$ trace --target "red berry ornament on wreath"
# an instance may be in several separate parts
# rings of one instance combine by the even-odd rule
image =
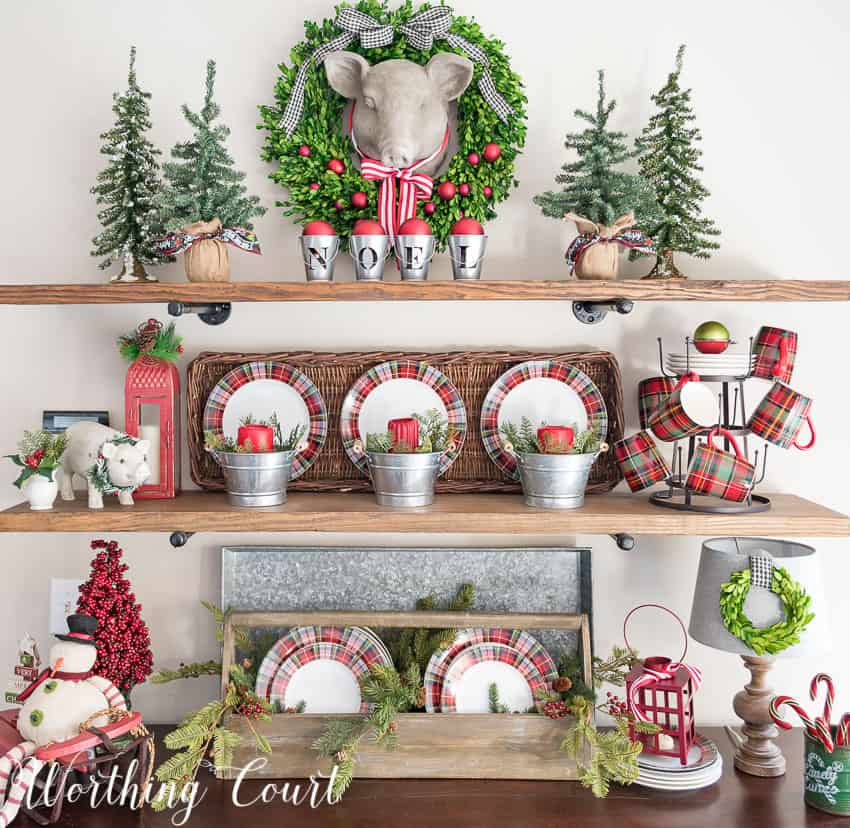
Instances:
[[[480,162],[480,155],[476,152],[471,152],[467,157],[468,163],[473,166],[477,166]]]
[[[329,161],[327,165],[327,169],[334,173],[338,175],[342,175],[346,169],[344,162],[339,159],[334,158]]]
[[[311,148],[307,145],[302,145],[298,148],[298,152],[301,157],[309,157],[311,154]]]
[[[424,205],[423,210],[426,215],[431,216],[435,213],[436,209],[436,205],[432,202],[428,202]]]
[[[437,191],[440,198],[445,201],[449,201],[455,197],[457,189],[454,183],[450,181],[446,181],[439,184]]]
[[[501,147],[496,143],[488,143],[485,147],[483,153],[484,160],[490,163],[494,162],[500,158],[502,153]]]
[[[352,206],[356,209],[365,209],[368,205],[368,195],[362,191],[358,191],[353,193],[350,200]]]

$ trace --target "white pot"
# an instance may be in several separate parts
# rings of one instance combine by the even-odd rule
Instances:
[[[33,475],[23,484],[22,493],[30,505],[31,510],[51,510],[58,493],[58,483],[55,479],[56,472],[54,471],[49,479],[40,474]]]

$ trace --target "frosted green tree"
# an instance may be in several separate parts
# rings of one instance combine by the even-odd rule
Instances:
[[[162,189],[159,201],[162,218],[169,230],[176,231],[189,224],[200,221],[208,222],[218,217],[224,227],[240,227],[252,230],[251,219],[266,213],[257,196],[247,196],[247,189],[242,183],[246,173],[234,169],[234,161],[225,147],[225,141],[231,132],[227,126],[215,122],[220,114],[220,107],[213,99],[216,70],[215,62],[211,60],[207,63],[206,90],[203,108],[197,114],[184,104],[181,112],[194,130],[193,140],[176,144],[171,152],[174,161],[166,162],[163,167],[166,184]]]
[[[711,251],[720,248],[714,238],[721,233],[712,220],[701,215],[701,203],[710,193],[696,177],[703,169],[699,162],[702,152],[697,145],[702,139],[699,129],[693,125],[695,118],[691,106],[691,89],[682,89],[679,82],[685,45],[678,48],[675,67],[663,88],[651,97],[657,108],[637,142],[641,172],[654,187],[660,210],[660,219],[644,228],[652,238],[658,253],[656,264],[649,276],[655,278],[678,278],[682,276],[673,259],[674,252],[682,252],[698,258],[709,258]]]
[[[93,240],[92,256],[104,257],[99,266],[103,270],[118,262],[122,264],[122,272],[112,277],[112,281],[157,281],[147,274],[143,265],[159,264],[168,259],[155,252],[152,243],[163,231],[157,220],[156,198],[160,187],[158,156],[160,152],[145,135],[151,127],[149,107],[150,93],[144,92],[138,87],[135,69],[136,50],[134,46],[130,52],[128,87],[124,94],[114,93],[112,109],[116,117],[115,126],[100,135],[103,142],[101,153],[109,158],[108,165],[97,175],[97,184],[90,190],[96,197],[96,204],[105,206],[97,213],[103,229]]]
[[[625,133],[609,130],[608,123],[616,104],[615,100],[606,100],[603,70],[598,72],[598,98],[595,112],[576,109],[574,115],[589,125],[583,131],[566,134],[565,149],[577,152],[578,160],[564,164],[554,181],[565,186],[559,191],[548,191],[533,197],[545,216],[561,219],[568,212],[573,212],[595,223],[610,226],[617,218],[633,209],[637,224],[642,230],[652,223],[658,212],[654,194],[650,186],[641,176],[625,172],[617,167],[633,158],[636,153],[628,147]]]

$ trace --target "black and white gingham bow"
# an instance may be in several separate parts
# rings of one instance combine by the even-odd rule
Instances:
[[[380,23],[370,16],[353,8],[346,7],[341,9],[334,24],[342,30],[341,34],[316,49],[311,56],[305,59],[298,70],[288,103],[279,124],[289,138],[296,131],[302,117],[304,101],[304,89],[310,68],[321,64],[329,53],[345,48],[358,38],[362,46],[367,49],[387,46],[393,42],[395,32],[392,25]],[[471,60],[482,67],[478,85],[482,95],[503,123],[514,111],[497,90],[489,70],[489,61],[484,51],[461,36],[449,32],[452,22],[452,10],[446,6],[435,6],[418,13],[399,26],[399,31],[413,47],[423,50],[430,50],[435,40],[444,39],[450,46],[463,50]]]
[[[772,559],[766,556],[750,556],[751,586],[760,587],[767,589],[771,589],[773,569],[774,565]]]

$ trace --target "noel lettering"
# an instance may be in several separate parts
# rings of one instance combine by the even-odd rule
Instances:
[[[836,804],[836,795],[840,790],[836,783],[838,775],[844,768],[844,762],[835,761],[827,765],[821,757],[816,754],[810,753],[807,757],[805,780],[805,787],[807,792],[824,796],[830,804]]]

